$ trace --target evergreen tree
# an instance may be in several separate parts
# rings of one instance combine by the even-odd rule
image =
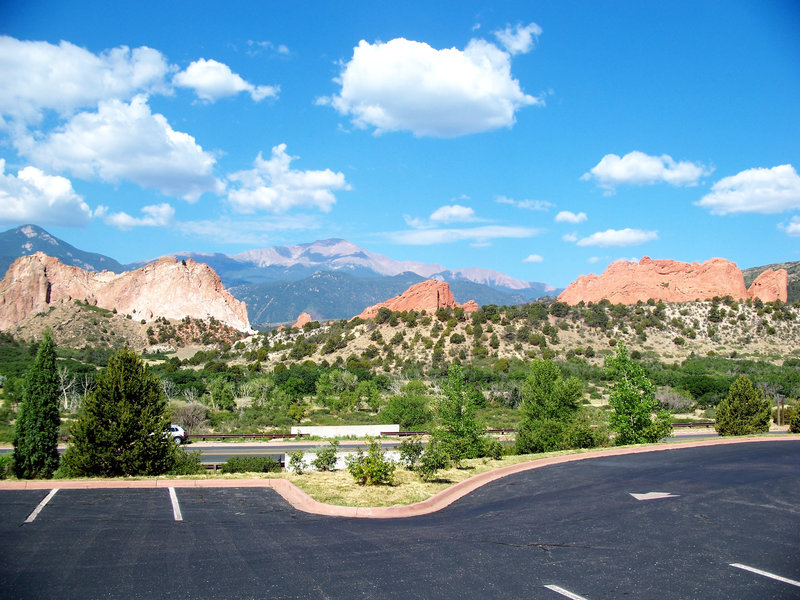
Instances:
[[[73,426],[71,432],[71,443],[64,457],[65,464],[70,474],[77,476],[101,476],[158,475],[169,471],[175,463],[175,445],[168,434],[169,422],[166,411],[167,403],[157,377],[151,374],[146,364],[132,351],[123,349],[109,359],[107,367],[98,374],[95,389],[85,400],[82,413]]]
[[[746,376],[740,376],[732,384],[726,397],[717,406],[715,417],[715,428],[719,435],[744,435],[768,431],[771,409],[770,402],[759,388],[755,387],[752,381]]]
[[[20,478],[50,478],[59,465],[59,456],[57,447],[60,422],[58,403],[60,393],[56,365],[55,345],[50,331],[46,330],[39,346],[35,361],[25,377],[24,389],[15,427],[13,459],[15,475]]]
[[[579,401],[582,393],[582,383],[575,376],[564,380],[558,368],[552,361],[537,359],[532,364],[522,392],[521,419],[516,438],[516,452],[521,454],[552,451],[571,447],[570,430],[580,409]]]
[[[475,417],[475,407],[472,399],[465,386],[464,376],[461,367],[457,365],[451,365],[448,371],[448,379],[443,385],[443,396],[437,403],[438,424],[432,433],[432,439],[451,460],[457,465],[464,459],[482,456],[486,445],[484,429]]]
[[[612,381],[609,402],[613,410],[609,417],[609,426],[616,432],[615,443],[619,445],[656,442],[672,434],[672,427],[669,412],[665,410],[659,410],[660,406],[655,397],[655,389],[653,384],[646,376],[643,368],[629,358],[627,347],[620,344],[617,348],[616,355],[607,361],[607,370]]]

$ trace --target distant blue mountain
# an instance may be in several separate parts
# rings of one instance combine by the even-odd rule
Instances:
[[[0,273],[5,274],[11,264],[19,257],[33,254],[39,251],[58,259],[65,264],[92,271],[108,270],[117,273],[123,272],[127,269],[115,260],[101,254],[83,251],[51,235],[42,228],[32,224],[22,226],[0,233]]]

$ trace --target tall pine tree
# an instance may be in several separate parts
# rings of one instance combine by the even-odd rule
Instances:
[[[175,445],[168,433],[169,429],[167,402],[157,377],[152,374],[139,356],[130,350],[123,349],[109,359],[107,366],[97,375],[95,388],[84,402],[81,416],[72,424],[70,444],[64,457],[65,467],[72,476],[98,476],[157,475],[167,472],[174,466],[176,458]]]
[[[57,374],[55,345],[50,330],[46,330],[40,343],[35,361],[25,378],[23,397],[18,414],[14,434],[14,450],[13,454],[14,470],[17,477],[26,479],[39,478],[50,478],[59,465],[59,456],[57,447],[60,422],[59,407],[59,387]]]

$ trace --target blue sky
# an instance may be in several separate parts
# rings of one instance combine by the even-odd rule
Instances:
[[[247,249],[339,237],[399,260],[416,260],[454,268],[488,267],[520,279],[564,286],[581,274],[602,271],[613,259],[649,257],[699,262],[720,255],[744,268],[800,258],[800,6],[795,2],[302,2],[28,2],[0,4],[0,198],[0,227],[33,222],[80,248],[130,262],[179,251],[238,253]]]

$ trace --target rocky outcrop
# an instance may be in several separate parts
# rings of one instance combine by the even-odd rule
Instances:
[[[768,302],[776,300],[780,300],[785,303],[788,298],[788,273],[786,269],[779,269],[777,270],[767,269],[758,276],[752,283],[748,291],[749,296],[753,298],[759,298],[763,301]]]
[[[788,275],[785,270],[765,272],[755,280],[749,291],[745,286],[743,274],[733,262],[720,258],[713,258],[703,263],[688,263],[671,260],[653,260],[646,256],[638,262],[620,261],[613,262],[603,274],[581,276],[557,297],[559,301],[574,305],[580,302],[598,302],[604,298],[615,304],[631,304],[652,299],[668,302],[683,302],[729,296],[736,299],[759,298],[764,301],[786,300]]]
[[[138,320],[151,321],[158,317],[181,319],[187,316],[200,319],[213,318],[224,324],[243,331],[250,331],[245,303],[235,299],[223,286],[218,276],[209,266],[189,259],[182,261],[166,257],[135,270],[116,274],[110,271],[92,272],[63,264],[56,258],[38,253],[16,259],[0,284],[0,331],[31,315],[47,311],[50,305],[63,299],[86,301],[90,304],[129,315]]]
[[[427,280],[412,286],[400,295],[378,304],[366,308],[358,317],[365,319],[373,319],[377,314],[379,309],[384,307],[394,311],[425,311],[430,314],[441,308],[450,308],[461,307],[466,311],[471,312],[477,310],[478,306],[473,300],[462,305],[456,302],[448,284],[444,282],[435,280]]]
[[[303,312],[298,317],[292,327],[300,329],[306,324],[312,321],[312,317],[309,313]]]

